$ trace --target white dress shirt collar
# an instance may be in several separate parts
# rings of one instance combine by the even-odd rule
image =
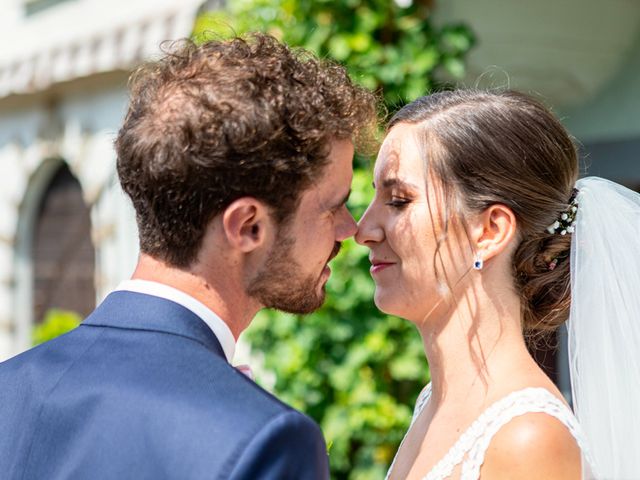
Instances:
[[[130,291],[154,296],[166,299],[174,302],[186,308],[203,320],[213,332],[217,338],[224,352],[228,362],[231,363],[235,352],[236,342],[232,332],[224,321],[210,309],[202,303],[186,293],[167,285],[158,282],[136,279],[122,281],[115,291]]]

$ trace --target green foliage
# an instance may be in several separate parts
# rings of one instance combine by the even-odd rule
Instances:
[[[332,58],[347,66],[353,78],[362,85],[381,92],[387,105],[392,109],[425,94],[434,88],[443,88],[443,78],[461,79],[465,72],[464,57],[475,42],[472,32],[464,25],[434,26],[430,20],[429,1],[415,0],[406,7],[402,7],[392,0],[229,0],[226,10],[207,13],[197,19],[194,31],[195,38],[206,38],[209,32],[222,37],[257,30],[266,31],[291,45],[302,46],[323,57]]]
[[[77,327],[81,323],[81,318],[77,313],[69,311],[57,309],[49,309],[46,313],[42,323],[35,326],[33,330],[33,344],[36,345],[43,343],[61,335]]]
[[[265,368],[276,374],[274,390],[280,398],[313,417],[320,424],[328,443],[333,479],[367,480],[382,479],[410,422],[412,407],[419,392],[429,378],[421,341],[415,329],[409,322],[380,313],[373,304],[374,285],[369,274],[368,250],[350,241],[344,242],[342,252],[332,263],[333,273],[327,285],[327,301],[321,310],[309,316],[294,316],[272,311],[261,312],[244,335],[255,351],[264,353]],[[464,58],[475,42],[471,31],[463,25],[435,26],[430,19],[429,0],[413,0],[405,9],[391,0],[228,0],[226,10],[207,13],[199,17],[194,28],[195,40],[224,37],[256,30],[265,31],[291,45],[300,46],[346,65],[353,79],[366,87],[380,92],[388,111],[392,112],[405,103],[436,89],[447,88],[446,80],[461,78],[465,72]],[[349,208],[358,219],[372,197],[370,164],[358,157]]]

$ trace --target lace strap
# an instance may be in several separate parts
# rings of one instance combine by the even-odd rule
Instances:
[[[511,394],[485,412],[482,431],[478,433],[473,444],[469,450],[466,458],[462,465],[461,480],[479,479],[481,465],[484,463],[486,452],[491,441],[500,429],[514,418],[529,413],[544,413],[552,416],[564,424],[573,436],[588,463],[590,462],[582,432],[573,414],[568,407],[546,389],[540,388],[528,388]]]
[[[431,395],[431,383],[428,383],[423,389],[417,398],[412,418],[411,425],[413,424],[424,408],[428,401]]]
[[[410,426],[406,433],[401,442],[390,466],[385,477],[385,480],[388,480],[391,472],[393,469],[399,452],[408,434],[408,432],[413,425],[417,418],[423,410],[431,395],[431,383],[428,383],[423,389],[420,393],[416,401]]]
[[[433,468],[423,480],[442,480],[448,478],[452,473],[456,466],[462,463],[461,480],[477,480],[489,443],[501,427],[517,416],[527,413],[539,412],[551,414],[567,426],[583,451],[585,445],[576,420],[571,412],[563,403],[547,390],[542,388],[527,388],[512,393],[494,403],[482,413],[460,437],[443,458]]]

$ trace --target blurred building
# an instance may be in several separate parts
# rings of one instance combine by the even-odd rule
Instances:
[[[137,256],[136,229],[132,210],[118,187],[112,144],[127,105],[126,83],[130,70],[143,59],[158,54],[161,41],[189,36],[201,0],[2,0],[0,20],[0,361],[31,346],[31,329],[50,307],[60,307],[88,314],[103,296],[131,273]]]
[[[583,157],[583,173],[605,177],[640,190],[640,0],[610,0],[606,2],[591,0],[540,0],[533,2],[506,2],[502,0],[449,0],[437,2],[436,16],[443,21],[463,22],[471,26],[478,36],[478,44],[470,54],[468,74],[464,82],[467,86],[510,87],[532,94],[551,106],[581,145]]]

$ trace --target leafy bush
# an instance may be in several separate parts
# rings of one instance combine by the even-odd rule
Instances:
[[[37,345],[43,343],[61,335],[77,327],[80,323],[82,319],[77,313],[59,309],[51,309],[46,312],[42,323],[35,325],[33,331],[33,345]]]

